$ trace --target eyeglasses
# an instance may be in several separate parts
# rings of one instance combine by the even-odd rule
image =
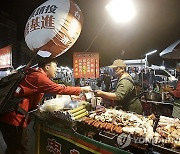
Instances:
[[[112,71],[116,72],[118,69],[118,67],[116,67],[112,69],[114,70]]]
[[[123,68],[121,67],[117,67],[113,68],[114,73],[115,72],[119,70],[123,70]]]

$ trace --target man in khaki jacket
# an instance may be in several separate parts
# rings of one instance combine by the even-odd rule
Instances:
[[[107,99],[115,100],[119,103],[117,105],[121,107],[123,109],[121,110],[126,110],[138,113],[138,114],[142,114],[142,106],[139,100],[136,96],[136,89],[133,83],[133,81],[131,77],[126,71],[126,65],[123,60],[119,59],[116,59],[111,66],[108,67],[113,68],[114,71],[119,78],[115,92],[107,92],[99,90],[97,90],[95,91],[96,95]]]

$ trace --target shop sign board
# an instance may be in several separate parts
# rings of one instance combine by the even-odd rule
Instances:
[[[73,68],[74,78],[99,78],[99,53],[95,52],[74,52],[73,57]]]
[[[40,124],[37,130],[38,132],[38,140],[37,153],[40,154],[47,154],[51,153],[56,154],[92,154],[96,153],[101,154],[110,154],[117,153],[128,154],[129,152],[124,151],[124,150],[113,147],[96,141],[88,138],[84,136],[66,129],[64,129],[58,128],[61,130],[58,130],[46,127]]]
[[[9,46],[7,46],[3,48],[0,49],[0,69],[3,68],[11,67],[12,65],[12,57],[11,59],[12,55],[12,52],[10,44]]]

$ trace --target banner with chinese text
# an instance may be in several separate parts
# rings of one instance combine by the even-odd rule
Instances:
[[[73,57],[73,68],[74,78],[98,78],[99,76],[99,53],[95,52],[74,52]]]
[[[0,68],[5,68],[13,66],[12,65],[12,57],[11,59],[12,55],[11,57],[12,51],[11,45],[10,45],[8,46],[7,46],[3,48],[0,49]]]
[[[98,142],[92,139],[91,139],[79,134],[80,133],[74,133],[73,131],[59,127],[57,128],[60,130],[56,130],[56,128],[49,128],[45,126],[40,124],[37,128],[36,130],[38,134],[37,133],[38,139],[37,144],[38,144],[36,153],[37,152],[39,154],[47,154],[51,153],[56,154],[95,154],[93,153],[102,154],[110,154],[117,153],[126,154],[130,154],[127,152],[122,150],[106,144]]]

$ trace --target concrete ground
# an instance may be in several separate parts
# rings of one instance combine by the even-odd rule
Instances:
[[[29,125],[28,127],[29,131],[29,140],[28,145],[29,143],[28,150],[29,148],[28,153],[29,154],[35,154],[35,133],[33,129],[34,121],[32,121]],[[4,142],[1,132],[0,130],[0,154],[4,154],[5,153],[6,145]]]

